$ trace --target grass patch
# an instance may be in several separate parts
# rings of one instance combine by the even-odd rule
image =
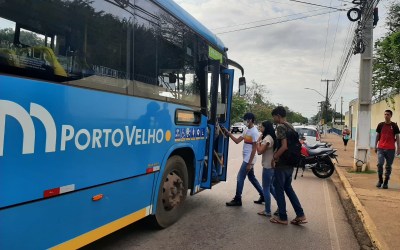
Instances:
[[[355,171],[352,169],[348,169],[347,171],[348,173],[359,174],[375,174],[378,172],[374,170],[369,170],[362,172]]]

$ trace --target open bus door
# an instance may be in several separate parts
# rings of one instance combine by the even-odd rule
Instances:
[[[207,128],[208,132],[206,151],[206,156],[204,161],[202,181],[200,186],[201,188],[210,189],[213,182],[226,181],[229,139],[223,132],[221,127],[230,128],[230,122],[232,95],[234,70],[230,69],[225,69],[221,70],[221,66],[218,61],[212,61],[210,65],[211,72],[210,97],[210,106],[208,124]]]

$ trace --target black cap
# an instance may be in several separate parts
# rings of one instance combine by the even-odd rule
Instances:
[[[243,120],[249,120],[249,119],[253,121],[254,123],[255,119],[255,115],[254,114],[249,112],[250,113],[246,113],[243,117]]]

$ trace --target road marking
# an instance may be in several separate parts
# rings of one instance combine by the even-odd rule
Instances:
[[[340,249],[340,246],[337,233],[335,222],[334,218],[333,213],[330,196],[327,184],[327,180],[325,178],[323,181],[323,185],[326,208],[327,215],[328,225],[332,250],[335,250]]]

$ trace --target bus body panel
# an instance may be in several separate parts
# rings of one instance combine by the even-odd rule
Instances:
[[[18,206],[0,210],[0,249],[47,249],[74,238],[133,213],[147,208],[147,212],[140,215],[137,219],[143,218],[151,212],[151,193],[154,179],[159,172],[155,173],[75,192],[69,193],[59,196]],[[109,227],[105,226],[102,232],[94,232],[95,234],[88,238],[94,240],[106,232],[107,234],[118,229],[118,225],[112,225]],[[103,199],[96,201],[92,201],[93,196],[103,194]],[[90,243],[79,240],[83,244]],[[129,224],[135,221],[132,219]]]
[[[46,1],[30,2],[6,0],[2,5],[0,16],[14,33],[14,39],[0,48],[0,249],[40,249],[54,247],[58,249],[76,249],[149,215],[155,214],[162,178],[168,159],[173,155],[180,155],[186,162],[192,195],[202,188],[211,188],[211,174],[216,169],[222,181],[226,179],[227,145],[228,139],[216,133],[218,122],[216,100],[212,102],[213,110],[208,109],[208,97],[211,91],[214,98],[218,91],[216,80],[221,73],[221,67],[226,67],[226,49],[221,40],[171,0],[137,0],[132,3],[121,1],[97,1],[78,3],[85,7],[75,12],[76,1]],[[22,33],[30,32],[45,43],[38,45],[21,43]],[[212,73],[214,79],[213,90],[207,91],[210,61],[219,61]],[[231,75],[227,100],[222,102],[230,108],[233,84],[233,70],[222,73]],[[181,20],[174,33],[184,31],[184,37],[164,35],[176,24],[175,19]],[[221,116],[220,124],[229,127],[230,113],[228,109]],[[215,153],[222,156],[223,163],[213,161]],[[52,16],[44,13],[42,9],[51,9]]]
[[[201,130],[203,137],[186,138],[188,143],[198,149],[205,148],[205,125],[189,126],[174,126],[175,109],[189,109],[183,106],[110,93],[85,89],[18,78],[0,76],[0,120],[3,124],[3,130],[0,123],[0,135],[5,136],[0,142],[0,154],[0,207],[43,198],[56,188],[67,187],[72,191],[143,174],[150,168],[160,168],[168,149],[174,145],[182,143],[175,131],[179,130],[183,133],[194,128]],[[195,156],[199,159],[204,158],[204,150],[195,150]],[[51,123],[55,125],[56,132],[52,132]],[[206,122],[206,118],[202,118],[202,123]],[[36,115],[41,112],[49,114]]]

